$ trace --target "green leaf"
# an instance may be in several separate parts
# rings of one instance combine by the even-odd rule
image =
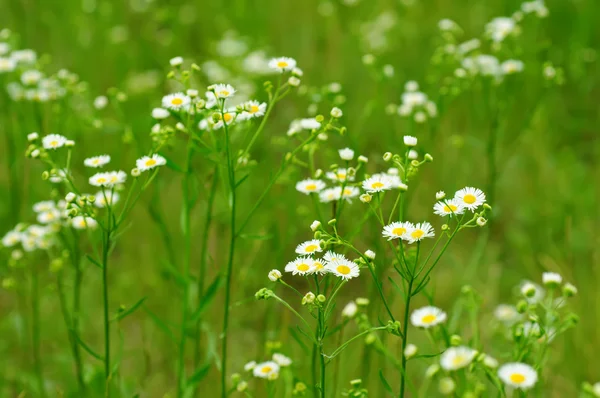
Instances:
[[[163,321],[155,314],[145,305],[143,307],[146,312],[152,319],[159,328],[171,339],[174,344],[177,344],[177,340],[174,335],[169,326]]]
[[[132,306],[130,308],[118,313],[112,320],[113,321],[118,321],[123,319],[134,312],[135,311],[143,304],[146,299],[146,297],[143,298],[139,300]]]
[[[75,330],[71,329],[71,331],[73,335],[77,341],[88,354],[101,361],[104,361],[104,358],[100,355],[98,354],[82,340]]]
[[[161,156],[163,156],[166,160],[166,166],[173,170],[181,173],[185,173],[185,170],[163,154],[161,152]]]
[[[218,274],[213,281],[208,287],[203,296],[201,300],[198,308],[195,312],[190,319],[190,322],[196,322],[216,295],[217,292],[222,283],[222,279],[221,274]]]
[[[236,188],[240,186],[244,181],[246,181],[249,176],[249,174],[246,174],[246,175],[236,182],[235,187]]]
[[[292,337],[304,351],[306,354],[307,356],[310,352],[310,351],[308,347],[303,342],[295,329],[291,327],[288,328],[288,329]]]
[[[99,262],[93,259],[90,255],[86,254],[86,258],[93,264],[102,269],[103,267]]]
[[[415,355],[415,356],[410,358],[410,359],[427,358],[433,358],[441,355],[444,351],[441,351],[441,352],[433,354],[423,354]]]
[[[211,366],[210,362],[209,364],[206,364],[197,370],[189,377],[187,381],[187,385],[195,385],[201,382],[208,373],[210,370]]]
[[[411,297],[416,295],[417,294],[426,287],[429,282],[432,279],[428,276],[426,280],[421,282],[421,283],[415,291],[413,292]]]
[[[379,371],[379,376],[387,392],[391,394],[393,396],[395,396],[394,392],[392,388],[388,382],[383,374],[382,369],[381,368]]]

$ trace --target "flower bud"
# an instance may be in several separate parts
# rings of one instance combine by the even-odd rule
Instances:
[[[343,112],[339,108],[335,107],[331,109],[330,115],[334,118],[339,118],[343,116]]]
[[[288,80],[288,83],[290,86],[297,87],[301,84],[301,80],[298,77],[294,76],[290,76]]]
[[[313,231],[315,231],[321,227],[321,222],[317,220],[316,220],[311,223],[310,228]]]
[[[408,359],[412,357],[417,354],[418,349],[416,345],[412,344],[408,344],[405,349],[404,352],[404,356]]]
[[[368,194],[363,194],[359,197],[361,201],[361,202],[366,203],[370,203],[372,199],[372,196]]]
[[[366,163],[368,162],[368,158],[362,155],[358,157],[358,161],[361,163]]]
[[[576,287],[570,283],[566,283],[563,287],[563,294],[567,297],[571,297],[575,295],[578,291]]]
[[[439,372],[440,368],[440,366],[436,364],[432,364],[426,369],[425,376],[427,378],[432,378]]]
[[[433,157],[429,154],[428,153],[424,155],[424,157],[425,161],[429,162],[433,162]]]
[[[408,136],[408,135],[403,137],[404,144],[407,146],[412,147],[416,146],[418,142],[417,138],[413,136]]]
[[[372,260],[374,260],[376,256],[376,253],[371,250],[368,250],[364,253],[366,257]]]
[[[445,198],[446,196],[445,192],[443,191],[438,191],[436,194],[436,200],[441,200]]]
[[[560,274],[551,272],[545,272],[542,274],[542,278],[544,285],[550,288],[554,288],[559,286],[562,282],[562,277]]]
[[[182,65],[184,61],[182,57],[180,56],[176,56],[178,57],[171,58],[169,62],[171,66],[176,67],[178,67]]]
[[[387,162],[391,160],[393,155],[392,154],[391,152],[386,152],[383,156],[383,160]]]
[[[282,273],[278,270],[274,269],[268,273],[268,278],[273,282],[275,282],[282,278]]]
[[[27,135],[27,140],[30,142],[32,142],[38,139],[39,138],[39,134],[35,132],[34,132]]]
[[[531,298],[535,296],[537,290],[535,286],[531,282],[527,282],[522,285],[521,289],[521,293],[526,297]]]
[[[141,173],[139,169],[137,168],[135,168],[131,170],[131,174],[133,177],[137,177],[140,176]]]
[[[65,201],[69,203],[73,202],[76,198],[76,196],[73,192],[69,192],[65,197]]]
[[[302,305],[310,304],[314,303],[316,297],[315,297],[314,293],[310,292],[309,292],[305,294],[305,295],[302,299]]]
[[[476,221],[478,226],[482,227],[486,225],[487,221],[484,217],[478,217]]]
[[[323,303],[326,301],[326,297],[322,294],[319,294],[316,298],[318,302]]]
[[[355,303],[359,306],[365,307],[369,305],[370,302],[368,298],[364,298],[360,297],[356,299],[355,298]]]
[[[439,380],[439,392],[444,395],[449,395],[453,393],[456,387],[456,385],[452,378],[448,377],[445,377]]]
[[[450,342],[451,346],[457,346],[461,345],[462,341],[462,338],[458,335],[452,335],[450,338]]]
[[[31,153],[31,157],[34,158],[35,158],[39,157],[40,153],[40,150],[38,149],[34,149]]]

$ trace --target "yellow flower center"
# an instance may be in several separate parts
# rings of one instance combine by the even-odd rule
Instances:
[[[324,268],[323,264],[317,261],[314,264],[314,266],[316,270],[320,270]]]
[[[343,193],[345,195],[350,195],[352,192],[350,189],[346,188]]]
[[[306,246],[305,251],[311,253],[315,251],[316,249],[317,251],[318,246],[313,244]]]
[[[517,373],[513,373],[515,374],[511,374],[510,377],[509,377],[512,382],[519,384],[524,382],[525,381],[525,377],[523,374]]]
[[[411,237],[415,239],[419,239],[420,238],[424,235],[424,231],[419,229],[417,229],[411,233]]]
[[[56,146],[58,145],[58,141],[54,140],[50,142],[50,146]]]
[[[262,373],[265,374],[270,373],[272,371],[272,367],[268,366],[264,366],[261,370]]]
[[[172,105],[181,105],[183,102],[184,101],[180,98],[176,97],[171,100]]]
[[[95,165],[99,164],[100,160],[99,162],[99,159],[94,159],[93,158],[92,163]]]
[[[219,94],[224,97],[225,97],[229,96],[230,92],[226,90],[221,90]]]
[[[445,205],[443,209],[445,211],[443,212],[449,213],[456,212],[458,208],[454,205],[450,204],[449,205]]]
[[[337,270],[340,274],[347,275],[351,272],[351,268],[345,265],[339,265],[337,268]]]
[[[309,270],[310,268],[310,266],[304,263],[297,265],[297,270],[303,272],[305,272]]]
[[[107,179],[102,177],[101,177],[97,179],[97,182],[101,184],[102,184],[108,181],[107,180]]]
[[[392,234],[399,236],[403,235],[406,231],[406,229],[402,227],[397,227],[392,230]]]
[[[257,113],[259,111],[259,107],[255,105],[251,105],[250,108],[250,113]]]
[[[346,176],[346,173],[344,173],[338,172],[337,175],[338,179],[343,180],[345,180]]]
[[[459,355],[454,358],[453,357],[452,363],[456,366],[460,365],[464,363],[465,359],[463,356]]]
[[[429,324],[435,321],[436,320],[436,316],[432,314],[428,314],[422,317],[422,322],[426,324]]]
[[[233,115],[230,113],[225,113],[223,119],[224,117],[225,122],[229,122],[233,119]]]
[[[476,197],[472,194],[467,194],[463,197],[463,201],[468,204],[472,204],[476,202]]]
[[[372,188],[377,189],[384,187],[384,184],[381,182],[376,182],[372,184]]]
[[[283,68],[287,67],[288,65],[289,64],[285,61],[279,61],[277,64],[278,67]]]
[[[313,191],[317,189],[317,188],[316,184],[309,184],[305,186],[305,189],[308,191]]]
[[[157,163],[155,159],[149,159],[145,162],[145,166],[149,167],[152,166],[156,165]]]

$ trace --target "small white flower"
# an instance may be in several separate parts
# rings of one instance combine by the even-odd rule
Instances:
[[[425,238],[431,238],[435,236],[434,230],[430,223],[426,222],[421,223],[414,224],[414,227],[409,229],[403,237],[403,239],[407,240],[411,244],[415,242],[420,241]]]
[[[182,92],[175,93],[162,97],[162,107],[165,108],[177,111],[184,109],[191,104],[191,99]]]
[[[515,20],[511,18],[507,17],[499,17],[495,18],[485,26],[486,35],[487,35],[495,42],[501,42],[509,35],[514,32],[517,26]]]
[[[451,200],[441,201],[436,203],[433,208],[434,210],[434,214],[444,217],[447,216],[451,216],[460,214],[464,214],[465,208],[463,204],[456,199],[449,199]]]
[[[288,263],[285,267],[285,272],[290,272],[294,275],[307,275],[312,273],[312,269],[314,261],[311,257],[300,257]]]
[[[501,366],[498,371],[498,376],[506,385],[520,389],[528,389],[532,387],[536,384],[538,376],[536,371],[530,366],[523,363],[508,363]]]
[[[562,282],[562,277],[560,274],[551,272],[544,272],[542,275],[543,284],[550,287],[554,287],[559,286]]]
[[[452,378],[448,377],[444,377],[440,379],[438,387],[439,392],[444,395],[449,395],[453,394],[456,388],[456,384]]]
[[[315,274],[323,275],[329,272],[324,263],[323,260],[316,259],[315,261],[314,259],[310,272],[311,274]]]
[[[87,167],[94,168],[98,168],[102,167],[110,162],[111,158],[109,155],[100,155],[94,157],[86,158],[84,161],[84,165]]]
[[[380,175],[375,175],[362,182],[362,186],[368,193],[382,192],[393,188],[393,183],[392,179],[388,176],[383,174],[378,174]]]
[[[479,189],[471,187],[466,187],[456,192],[455,197],[458,201],[460,203],[467,209],[473,211],[486,202],[486,197],[484,193]]]
[[[98,173],[89,178],[89,183],[94,186],[113,187],[118,184],[121,184],[125,182],[127,175],[124,171],[112,171],[110,172],[106,172]]]
[[[278,353],[274,353],[272,357],[273,361],[279,365],[281,367],[286,367],[291,365],[292,364],[292,360],[288,357],[282,354]]]
[[[17,62],[13,59],[12,58],[0,57],[0,74],[8,72],[12,72],[16,67],[17,66]]]
[[[73,228],[78,229],[92,229],[96,228],[97,224],[96,220],[90,217],[84,216],[76,216],[71,220]]]
[[[342,192],[342,188],[340,187],[335,187],[331,188],[325,189],[319,193],[319,198],[322,203],[329,203],[334,201],[338,201],[341,197]]]
[[[268,278],[273,282],[275,282],[280,279],[281,279],[282,275],[282,274],[279,270],[273,269],[275,270],[271,270],[268,274]]]
[[[168,118],[170,115],[169,111],[163,108],[154,108],[151,114],[154,119],[160,120]]]
[[[412,147],[416,146],[418,141],[416,137],[412,136],[404,136],[403,139],[405,145],[411,147]]]
[[[61,147],[65,145],[67,141],[67,138],[61,135],[55,134],[51,134],[43,137],[42,142],[44,148],[47,149],[56,149]]]
[[[213,91],[216,98],[220,99],[224,99],[232,97],[236,92],[235,88],[229,84],[216,84],[210,87]]]
[[[447,317],[446,313],[440,309],[436,307],[431,306],[427,306],[414,310],[411,315],[411,322],[414,326],[418,327],[429,328],[444,322],[446,321]]]
[[[278,364],[273,361],[269,361],[257,364],[253,369],[253,375],[258,378],[261,378],[271,380],[277,377],[279,373],[280,367]]]
[[[329,272],[344,279],[348,280],[359,276],[360,271],[358,265],[355,263],[346,259],[339,258],[332,261],[329,261],[326,266]]]
[[[487,367],[493,369],[497,368],[499,364],[497,360],[494,358],[486,354],[483,354],[483,356],[482,363]]]
[[[409,222],[394,222],[384,227],[382,235],[390,240],[397,239],[402,239],[408,231],[413,229],[414,225]]]
[[[535,296],[537,292],[537,288],[533,283],[529,282],[526,282],[522,284],[521,289],[520,289],[522,294],[526,297],[531,298]]]
[[[347,259],[344,255],[336,253],[330,250],[328,251],[327,251],[323,257],[323,259],[327,262],[332,262],[338,260],[347,260]]]
[[[458,347],[450,347],[441,355],[440,360],[440,364],[442,368],[448,371],[458,370],[467,366],[471,363],[477,354],[477,351],[465,346],[460,346]]]
[[[348,176],[348,170],[344,168],[339,168],[334,171],[326,173],[326,177],[329,179],[333,181],[341,182],[345,182],[346,180],[353,181],[354,181],[354,176]]]
[[[317,252],[321,252],[322,250],[320,246],[320,241],[315,239],[314,239],[302,243],[297,246],[295,251],[297,254],[306,255],[311,254]]]
[[[144,156],[136,161],[136,168],[142,172],[153,169],[153,168],[165,165],[166,163],[166,159],[158,154],[154,154],[150,156]]]
[[[310,228],[312,231],[316,231],[321,225],[321,222],[317,220],[316,220],[311,223]]]
[[[343,308],[342,313],[342,317],[351,318],[355,316],[358,311],[358,307],[354,301],[351,301]]]
[[[300,86],[301,82],[301,81],[298,77],[294,76],[290,76],[288,79],[288,84],[293,87],[297,87]]]
[[[514,60],[510,59],[512,60],[507,60],[503,62],[500,66],[501,71],[502,70],[503,74],[508,75],[517,73],[522,72],[524,68],[524,64],[522,61],[518,60]]]
[[[487,219],[486,219],[483,217],[478,217],[476,221],[477,225],[481,227],[485,226],[487,223]]]
[[[410,80],[412,81],[407,81],[405,85],[405,90],[409,92],[416,92],[418,89],[419,91],[419,84],[415,81]]]
[[[38,133],[34,132],[27,135],[27,140],[30,142],[37,140],[39,137]]]
[[[372,260],[376,258],[376,254],[375,252],[371,250],[367,250],[366,252],[365,250],[365,256],[370,259]]]
[[[106,208],[107,204],[111,206],[117,203],[120,199],[120,195],[116,192],[105,191],[105,192],[100,191],[96,193],[95,198],[94,205],[99,208]]]
[[[24,71],[21,75],[21,82],[25,85],[29,86],[36,85],[43,77],[42,73],[37,70],[26,70],[28,71]]]
[[[333,118],[339,118],[343,116],[343,113],[341,109],[336,107],[335,107],[331,109],[330,114]]]
[[[56,208],[56,205],[54,201],[50,200],[48,201],[43,201],[35,203],[32,208],[34,212],[38,213],[52,210]]]
[[[99,96],[94,99],[93,105],[96,109],[100,110],[105,108],[108,104],[108,98],[105,96]]]
[[[61,214],[57,209],[53,209],[51,210],[39,213],[37,217],[37,221],[41,224],[47,224],[56,222],[60,220]]]
[[[325,188],[325,184],[322,180],[306,179],[301,181],[296,184],[296,190],[307,195],[311,193],[318,192]]]
[[[508,324],[512,324],[518,321],[521,317],[517,310],[514,306],[506,304],[499,304],[496,308],[494,312],[494,316],[500,321]]]
[[[182,65],[184,61],[182,57],[180,56],[176,56],[178,57],[171,58],[169,62],[171,66],[175,67],[180,66]]]
[[[351,149],[349,148],[339,149],[339,155],[342,160],[349,161],[353,159],[354,157],[354,151]]]
[[[438,191],[436,194],[436,200],[440,200],[444,199],[446,195],[444,191]]]
[[[268,64],[269,68],[281,73],[295,69],[297,63],[294,59],[287,57],[280,57],[276,58],[270,60]]]
[[[417,160],[418,158],[418,152],[416,150],[412,149],[410,149],[408,155],[408,159],[413,160]]]
[[[405,349],[404,352],[404,356],[408,359],[412,357],[417,354],[418,349],[416,345],[412,344],[408,344]]]
[[[257,101],[253,100],[247,102],[242,105],[244,110],[245,111],[241,114],[241,118],[244,119],[256,118],[264,116],[266,111],[267,105],[266,103],[261,103]]]
[[[22,235],[19,231],[12,230],[12,231],[7,232],[2,239],[2,242],[3,246],[7,247],[11,247],[17,245],[20,241],[21,243]]]

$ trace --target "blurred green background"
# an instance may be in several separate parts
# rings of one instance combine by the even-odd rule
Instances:
[[[494,215],[487,232],[478,229],[461,234],[435,272],[435,304],[449,310],[464,284],[471,284],[483,297],[481,328],[486,329],[496,304],[512,301],[515,286],[524,278],[539,282],[543,271],[557,271],[580,289],[572,304],[582,323],[555,342],[545,382],[551,397],[573,397],[583,381],[597,381],[600,313],[600,246],[599,89],[600,1],[548,1],[549,17],[527,22],[511,50],[512,57],[525,61],[525,71],[497,89],[504,105],[499,112],[495,178],[491,182],[487,142],[492,127],[483,92],[475,87],[444,103],[440,117],[421,129],[384,110],[389,103],[399,104],[405,81],[416,80],[431,99],[438,100],[444,81],[431,59],[440,42],[437,22],[450,17],[464,29],[463,40],[481,36],[485,23],[494,17],[513,14],[521,2],[504,0],[322,1],[234,0],[230,1],[74,0],[0,0],[0,28],[8,28],[20,36],[21,46],[51,56],[49,71],[67,67],[88,83],[92,98],[115,86],[129,95],[122,111],[137,145],[123,145],[124,128],[110,109],[98,117],[107,121],[102,128],[65,122],[64,131],[51,131],[77,139],[76,164],[91,155],[110,153],[125,170],[149,147],[150,111],[172,87],[165,84],[169,58],[179,55],[200,65],[214,59],[234,73],[243,74],[236,59],[219,56],[219,43],[225,36],[243,39],[249,50],[264,49],[269,56],[293,56],[304,71],[303,84],[317,91],[334,81],[342,84],[345,137],[332,136],[317,158],[322,169],[337,161],[336,149],[348,146],[369,157],[369,172],[383,171],[382,153],[402,151],[402,136],[410,132],[419,136],[419,149],[431,153],[436,161],[424,167],[411,192],[410,219],[433,219],[431,208],[436,190],[451,192],[468,184],[493,192]],[[249,227],[248,234],[270,234],[271,240],[242,240],[235,263],[230,370],[239,372],[247,361],[261,358],[266,340],[283,341],[283,351],[300,365],[308,362],[286,328],[294,322],[273,303],[255,302],[252,294],[267,283],[266,273],[292,259],[295,245],[310,237],[308,226],[314,217],[309,199],[293,190],[295,182],[308,176],[304,170],[290,170],[277,185]],[[112,306],[130,305],[144,296],[153,312],[175,323],[179,318],[178,287],[164,265],[168,256],[151,214],[161,214],[176,245],[179,238],[179,175],[167,169],[137,207],[131,228],[123,235],[114,254],[111,274]],[[161,397],[173,390],[175,349],[145,312],[138,312],[121,325],[125,341],[121,371],[123,382],[146,397]],[[0,291],[0,393],[12,398],[27,382],[31,364],[25,307],[14,291]],[[259,163],[243,190],[242,215],[260,194],[273,168],[292,146],[284,135],[292,118],[307,117],[313,96],[291,94],[276,109],[252,156]],[[65,331],[60,319],[51,274],[43,275],[42,338],[46,377],[55,389],[68,389],[71,372]],[[384,396],[376,372],[387,365],[358,346],[347,353],[339,375],[344,386],[352,378],[368,379],[374,397]],[[101,344],[99,272],[88,265],[85,278],[83,334],[91,342]],[[216,275],[225,265],[227,217],[224,192],[220,189],[210,241],[210,276]],[[38,179],[43,169],[29,160],[18,160],[26,183],[20,218],[32,220],[31,204],[48,197],[50,187]],[[195,165],[202,199],[194,212],[193,227],[199,239],[193,255],[198,256],[206,204],[201,192],[208,191],[211,164],[202,160]],[[0,234],[12,227],[16,215],[10,214],[5,155],[0,159]],[[220,295],[203,325],[209,348],[217,351],[221,317]],[[371,221],[355,239],[357,247],[383,249],[379,226]],[[549,86],[540,73],[547,60],[564,69],[565,85]],[[369,294],[373,284],[366,276],[350,283],[341,302]],[[205,397],[216,396],[218,372],[214,367],[201,387]],[[359,202],[353,204],[340,228],[350,230],[364,209]],[[24,118],[12,126],[24,136],[37,128],[35,120]],[[370,52],[377,58],[373,66],[364,65],[360,58]],[[394,77],[385,77],[381,71],[385,63],[394,66]],[[317,111],[327,115],[332,104],[322,100]],[[254,79],[258,98],[265,100],[260,79]],[[426,365],[414,363],[411,370],[417,378]],[[372,320],[382,313],[374,299]],[[90,376],[97,364],[87,356]],[[83,167],[76,176],[84,181]],[[394,311],[402,312],[399,299]]]

